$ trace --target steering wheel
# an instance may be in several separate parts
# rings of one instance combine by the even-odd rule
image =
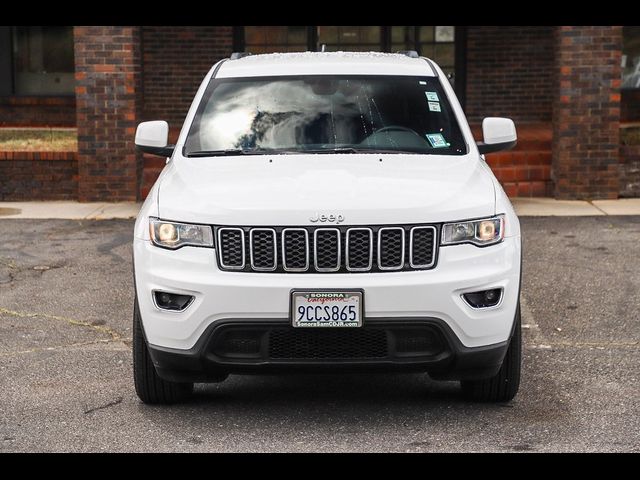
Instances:
[[[408,127],[403,126],[399,125],[389,125],[391,126],[386,126],[379,129],[372,133],[376,134],[393,131],[403,131],[411,133],[421,138],[423,138],[416,131]]]

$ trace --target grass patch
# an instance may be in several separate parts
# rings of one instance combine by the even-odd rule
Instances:
[[[0,128],[0,151],[77,151],[77,133],[75,129],[53,129],[4,128]]]

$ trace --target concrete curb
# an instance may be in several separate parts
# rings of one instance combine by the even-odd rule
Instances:
[[[626,199],[585,201],[567,200],[558,200],[550,198],[514,198],[511,199],[518,216],[591,216],[614,215],[640,215],[640,198]]]
[[[82,203],[70,201],[51,201],[49,202],[0,202],[0,219],[6,218],[21,219],[72,219],[77,220],[86,219],[90,220],[123,219],[136,218],[142,203]]]

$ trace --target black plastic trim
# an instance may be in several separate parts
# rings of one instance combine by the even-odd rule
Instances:
[[[487,144],[481,141],[476,142],[477,147],[480,154],[486,154],[491,153],[508,150],[512,149],[517,144],[517,140],[510,142],[504,142],[492,144]]]
[[[408,317],[389,319],[364,319],[364,326],[395,328],[429,326],[437,330],[446,343],[446,350],[431,358],[411,358],[395,357],[391,359],[368,359],[311,361],[299,360],[271,361],[258,358],[230,359],[221,359],[212,354],[209,350],[218,329],[231,325],[246,328],[260,328],[271,327],[276,328],[291,327],[288,320],[258,319],[229,319],[219,321],[209,326],[194,346],[188,350],[181,350],[149,345],[149,350],[159,376],[170,381],[189,381],[198,382],[214,381],[222,375],[232,373],[246,374],[288,372],[319,372],[384,371],[408,371],[427,372],[431,376],[438,379],[473,379],[488,378],[495,375],[500,368],[508,347],[509,341],[480,347],[465,347],[446,323],[440,319],[429,317]]]
[[[152,293],[152,298],[154,305],[157,309],[162,311],[169,312],[180,313],[185,311],[188,307],[192,305],[195,300],[195,296],[187,294],[182,293],[170,292],[165,290],[161,290],[153,289],[151,293]],[[190,298],[186,304],[181,308],[171,308],[160,306],[157,298],[158,294],[161,294],[164,293],[171,295],[189,296]]]
[[[504,298],[504,287],[496,287],[494,288],[487,288],[483,290],[464,292],[460,296],[467,305],[471,308],[477,310],[483,310],[494,309],[500,307]],[[472,303],[468,296],[482,294],[490,290],[496,290],[499,292],[499,296],[497,300],[493,304],[487,305],[476,305]]]
[[[159,147],[140,145],[136,145],[136,149],[145,153],[162,157],[170,158],[173,154],[176,145],[171,144],[164,147]]]

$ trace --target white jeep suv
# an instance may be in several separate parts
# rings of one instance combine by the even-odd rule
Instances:
[[[345,372],[380,370],[427,372],[434,379],[461,380],[462,392],[473,401],[509,401],[519,387],[521,346],[519,299],[521,279],[521,241],[518,217],[481,154],[512,147],[516,141],[515,125],[509,118],[486,118],[483,123],[484,141],[476,143],[454,92],[443,71],[432,61],[414,53],[306,53],[259,55],[235,54],[213,66],[198,90],[175,145],[168,145],[168,124],[162,121],[140,123],[135,136],[139,150],[170,158],[138,214],[133,244],[135,287],[133,344],[135,388],[144,403],[171,403],[187,398],[196,382],[219,382],[230,374],[305,371]]]

